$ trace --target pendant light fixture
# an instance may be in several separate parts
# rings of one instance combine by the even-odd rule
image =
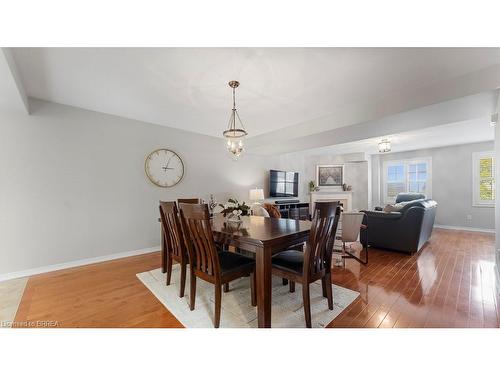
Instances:
[[[233,106],[227,129],[223,132],[226,142],[226,148],[234,160],[238,160],[244,150],[244,146],[243,141],[244,137],[248,134],[244,127],[242,122],[237,111],[235,103],[235,90],[239,85],[239,81],[230,81],[228,85],[232,88],[233,94]]]

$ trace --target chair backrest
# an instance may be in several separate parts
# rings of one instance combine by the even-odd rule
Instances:
[[[199,204],[201,203],[201,199],[199,198],[180,198],[176,200],[178,204],[182,203]]]
[[[185,246],[185,242],[180,220],[179,213],[175,202],[168,202],[160,201],[160,205],[159,207],[162,226],[168,251],[170,251],[178,257],[187,257],[187,251]]]
[[[279,210],[275,205],[268,203],[263,203],[263,205],[262,205],[266,210],[271,218],[281,218],[281,214]]]
[[[361,212],[344,212],[342,215],[342,231],[341,238],[343,242],[357,242],[358,238],[365,213]]]
[[[313,217],[319,216],[320,217],[329,217],[334,216],[341,213],[341,207],[340,201],[320,201],[315,203],[314,208],[315,212],[313,213]],[[327,244],[328,249],[332,249],[334,245],[336,231],[337,225],[335,227],[335,231],[331,237],[329,242]]]
[[[267,211],[262,205],[258,204],[255,204],[251,206],[252,215],[254,216],[269,217],[270,217],[269,213]]]
[[[319,202],[315,202],[314,209],[313,217],[316,217],[318,215],[321,217],[335,216],[337,209],[340,205],[340,201],[317,201]]]
[[[186,244],[189,254],[191,267],[198,271],[210,276],[220,277],[220,265],[211,225],[208,208],[208,204],[195,204],[181,203],[180,206],[182,224],[186,235]]]
[[[309,275],[313,275],[331,267],[331,260],[333,244],[340,216],[340,207],[337,202],[324,202],[325,206],[315,211],[317,211],[313,218],[308,242],[304,254],[304,272],[308,272]]]

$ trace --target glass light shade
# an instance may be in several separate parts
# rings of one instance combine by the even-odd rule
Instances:
[[[491,126],[495,126],[497,124],[498,120],[498,113],[495,113],[491,115],[491,117],[490,122]]]
[[[249,193],[249,197],[250,201],[255,201],[253,202],[264,200],[264,194],[263,189],[251,189]]]
[[[391,144],[389,140],[385,139],[378,144],[378,148],[380,153],[390,152],[391,150]]]
[[[239,138],[238,139],[234,138],[227,138],[226,143],[226,147],[228,151],[234,160],[237,160],[240,156],[244,149],[243,139]]]

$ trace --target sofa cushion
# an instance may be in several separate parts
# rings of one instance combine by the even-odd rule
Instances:
[[[412,207],[418,207],[427,208],[428,206],[425,199],[419,199],[415,200],[406,202],[403,203],[407,203],[400,209],[399,213],[400,212],[403,214],[409,209]]]
[[[395,203],[405,202],[423,199],[426,199],[426,196],[424,194],[418,193],[399,193],[396,198]]]
[[[389,213],[392,212],[400,212],[400,210],[409,202],[399,202],[401,203],[392,204],[388,204],[384,207],[383,212]]]

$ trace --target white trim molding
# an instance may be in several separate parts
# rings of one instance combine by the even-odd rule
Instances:
[[[45,273],[65,269],[81,266],[103,262],[123,258],[145,254],[160,251],[160,247],[154,247],[123,252],[110,254],[103,256],[62,263],[45,266],[13,272],[12,273],[0,274],[0,282],[3,281]]]
[[[434,227],[435,228],[445,229],[452,230],[468,231],[477,232],[491,233],[495,233],[495,229],[481,228],[468,227],[456,226],[452,226],[435,224]]]

